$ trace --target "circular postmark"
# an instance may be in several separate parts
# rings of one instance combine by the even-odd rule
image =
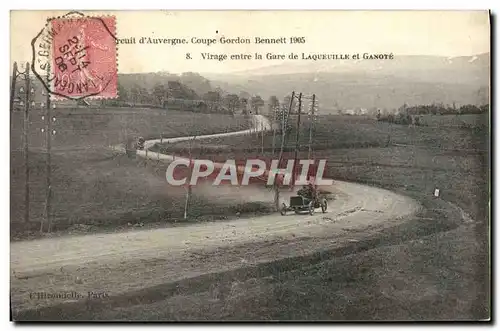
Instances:
[[[49,93],[58,98],[77,100],[85,98],[116,98],[118,82],[116,36],[116,20],[114,16],[91,17],[79,12],[71,12],[63,16],[49,19],[46,25],[31,42],[33,59],[31,64],[33,73],[41,82]]]

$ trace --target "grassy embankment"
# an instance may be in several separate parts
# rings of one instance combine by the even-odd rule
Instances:
[[[196,134],[206,134],[245,129],[249,127],[247,119],[218,114],[194,114],[190,112],[165,111],[149,109],[56,109],[53,115],[56,119],[52,126],[56,133],[52,139],[52,231],[66,230],[74,225],[86,231],[95,228],[114,228],[142,222],[159,222],[165,219],[174,220],[182,216],[185,190],[181,188],[175,190],[164,185],[164,174],[154,162],[145,163],[140,158],[132,159],[112,151],[108,146],[127,142],[129,136],[160,137],[172,137]],[[22,113],[14,113],[11,123],[11,231],[13,239],[36,235],[43,217],[46,198],[46,158],[42,116],[34,110],[31,115],[29,140],[30,194],[30,221],[27,225],[23,220],[25,206],[24,201],[25,173],[22,138]],[[219,207],[211,201],[195,196],[193,200],[193,216],[208,215]]]

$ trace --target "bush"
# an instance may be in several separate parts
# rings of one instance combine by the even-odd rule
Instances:
[[[385,116],[379,115],[377,116],[377,120],[380,121],[385,122],[394,123],[394,116],[393,114],[389,114],[387,115],[383,115]]]
[[[395,123],[398,124],[404,125],[408,125],[412,123],[411,118],[409,115],[401,113],[399,113],[396,118]]]
[[[415,116],[415,120],[414,123],[416,126],[420,126],[421,125],[420,122],[420,118],[419,116]]]

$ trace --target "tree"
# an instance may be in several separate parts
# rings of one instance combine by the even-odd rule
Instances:
[[[118,100],[123,101],[129,101],[129,94],[126,88],[122,85],[118,83],[118,88],[117,86],[118,94]]]
[[[206,93],[205,93],[202,98],[207,104],[207,105],[211,112],[217,111],[218,109],[218,105],[221,101],[221,95],[219,91],[210,91]]]
[[[219,102],[221,97],[219,93],[215,91],[209,91],[203,95],[203,99],[204,101],[213,102]]]
[[[248,115],[248,98],[240,98],[240,106],[242,110],[242,114],[244,115]]]
[[[140,98],[140,93],[139,89],[137,85],[135,85],[131,88],[130,93],[130,98],[131,100],[134,104],[139,102]]]
[[[274,115],[277,111],[279,109],[280,105],[279,99],[275,96],[274,95],[270,97],[268,101],[268,113],[270,116],[274,116]]]
[[[168,90],[167,92],[169,96],[176,99],[189,100],[193,100],[200,99],[194,90],[178,81],[174,81],[170,80],[172,81],[168,81]]]
[[[139,90],[139,99],[141,103],[148,103],[151,101],[151,97],[147,89],[143,87],[140,87]]]
[[[221,98],[224,94],[224,90],[218,86],[219,87],[217,87],[213,90],[218,93]]]
[[[247,115],[248,113],[249,100],[251,99],[251,95],[248,92],[244,91],[240,91],[239,93],[239,97],[240,101],[239,106],[243,115]]]
[[[156,84],[153,89],[152,93],[159,105],[163,105],[164,101],[167,97],[167,91],[166,87],[162,84]]]
[[[228,108],[231,113],[234,114],[237,107],[239,107],[240,100],[237,94],[229,94],[224,97],[224,103]]]

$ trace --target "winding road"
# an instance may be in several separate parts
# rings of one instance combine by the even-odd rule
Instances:
[[[288,257],[303,255],[322,249],[342,246],[351,241],[361,241],[365,237],[379,230],[405,221],[406,217],[417,212],[421,206],[415,200],[386,190],[353,183],[335,181],[330,189],[337,198],[330,202],[327,213],[282,216],[278,213],[259,217],[242,217],[231,220],[157,229],[140,230],[117,233],[61,237],[11,243],[11,297],[13,309],[17,311],[79,300],[80,297],[33,299],[29,295],[36,292],[54,293],[69,292],[81,293],[104,292],[111,296],[217,271],[230,270]],[[222,136],[248,134],[253,130],[270,129],[270,123],[262,116],[257,116],[251,130],[195,137],[201,139]],[[139,150],[137,155],[155,159],[172,160],[172,156]],[[259,198],[272,202],[272,192],[263,188]],[[191,139],[193,137],[181,137],[162,140],[172,142]],[[146,143],[147,149],[160,140],[151,140]],[[282,195],[282,199],[288,199],[290,192]],[[234,187],[230,190],[241,190],[245,189]]]

